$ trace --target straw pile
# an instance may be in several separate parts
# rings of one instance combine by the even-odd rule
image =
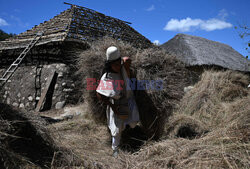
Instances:
[[[127,158],[129,164],[129,168],[248,168],[250,165],[249,159],[250,137],[249,127],[250,121],[250,92],[247,86],[250,80],[249,76],[239,73],[231,71],[221,72],[206,71],[202,76],[201,81],[197,83],[191,91],[185,95],[181,102],[179,107],[169,121],[172,122],[165,125],[166,133],[168,139],[164,139],[159,142],[144,146],[139,152]],[[184,137],[189,139],[180,138],[180,130],[184,127],[193,132],[201,132],[199,137],[195,133],[193,137]]]
[[[106,57],[105,52],[106,54],[106,49],[110,46],[116,46],[120,49],[121,55],[126,56],[132,56],[136,52],[135,48],[134,48],[129,44],[107,37],[98,41],[94,41],[90,46],[91,46],[88,50],[81,52],[76,52],[75,54],[78,58],[77,62],[78,64],[78,70],[77,75],[82,81],[81,85],[79,85],[83,88],[81,90],[83,94],[83,100],[89,104],[89,109],[91,112],[96,121],[99,122],[103,123],[105,120],[105,113],[106,107],[99,102],[96,96],[96,94],[95,90],[87,90],[87,79],[90,78],[95,78],[96,80],[100,80],[104,66],[104,64]],[[93,85],[98,86],[97,82]]]
[[[202,76],[201,81],[196,84],[192,90],[185,94],[178,107],[170,117],[167,123],[163,124],[165,131],[159,141],[146,141],[144,145],[134,152],[121,150],[118,159],[112,158],[112,154],[110,138],[106,125],[100,124],[93,120],[85,106],[80,106],[79,110],[83,111],[82,117],[78,117],[71,120],[53,124],[50,129],[55,132],[59,132],[55,139],[67,148],[72,150],[76,155],[84,161],[83,167],[90,168],[161,168],[248,168],[249,164],[249,156],[248,151],[250,147],[249,141],[250,135],[249,129],[250,119],[249,109],[250,93],[247,89],[247,83],[250,81],[248,76],[233,71],[219,72],[206,71]],[[203,98],[203,103],[195,103]],[[122,146],[129,144],[122,142]],[[145,93],[150,95],[150,90]],[[152,103],[158,104],[152,99]]]
[[[98,101],[94,90],[90,91],[86,91],[86,78],[93,78],[100,79],[104,65],[106,49],[112,45],[117,46],[121,52],[121,56],[128,56],[132,58],[132,68],[136,73],[137,80],[163,80],[163,86],[161,90],[141,90],[136,92],[136,99],[139,109],[143,129],[150,138],[158,138],[162,135],[164,121],[172,114],[172,111],[176,104],[183,96],[183,88],[188,85],[189,82],[187,78],[189,73],[182,63],[176,60],[174,57],[167,54],[162,50],[158,48],[140,49],[135,49],[129,44],[109,38],[104,38],[104,39],[97,41],[90,45],[90,49],[79,54],[78,66],[79,68],[78,74],[81,79],[83,79],[82,85],[83,87],[84,99],[89,105],[89,109],[97,120],[105,122],[105,105],[101,105]]]
[[[39,117],[35,115],[30,113],[12,109],[10,106],[0,103],[0,124],[1,122],[0,131],[0,168],[44,168],[57,167],[68,166],[77,164],[75,157],[67,150],[56,146],[51,136],[48,131],[45,127],[47,125],[45,121]],[[73,159],[75,160],[73,163]]]
[[[249,93],[249,89],[247,87],[250,81],[249,76],[238,73],[233,71],[219,72],[215,72],[207,71],[203,73],[201,81],[195,85],[195,90],[191,90],[183,99],[178,111],[179,113],[189,115],[196,119],[198,119],[210,128],[214,128],[223,127],[240,115],[243,113],[241,112],[237,112],[233,106],[232,108],[234,102],[240,100],[245,97],[247,97]],[[239,107],[238,108],[244,110],[250,110],[245,107],[250,105],[248,104],[242,105],[238,102]]]

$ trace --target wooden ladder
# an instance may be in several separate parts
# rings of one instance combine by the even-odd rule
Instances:
[[[5,72],[1,78],[0,79],[0,86],[3,86],[9,79],[14,73],[25,57],[30,50],[38,41],[42,36],[44,32],[40,32],[36,34],[36,35],[28,45],[22,52],[18,57],[10,66]]]

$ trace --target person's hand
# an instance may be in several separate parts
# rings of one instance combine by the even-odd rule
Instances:
[[[130,58],[128,57],[124,57],[122,58],[123,60],[123,64],[129,78],[130,78],[130,70],[131,62],[132,62]]]
[[[123,57],[122,60],[123,58],[124,67],[127,69],[129,69],[132,61],[131,60],[129,57]]]

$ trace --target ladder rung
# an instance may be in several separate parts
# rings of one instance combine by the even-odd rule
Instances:
[[[13,62],[14,64],[18,63],[19,64],[22,60],[23,59],[20,59],[16,60]]]
[[[13,62],[14,64],[18,63],[19,64],[22,60],[23,59],[20,59],[16,60]]]
[[[7,69],[2,77],[1,79],[0,77],[0,81],[5,81],[5,82],[10,78],[17,68],[18,66],[22,61],[26,55],[35,44],[36,44],[43,34],[43,32],[39,33],[37,33],[37,34],[30,42],[26,48],[25,46],[25,48],[21,53],[17,59],[12,63],[8,69]],[[38,88],[36,89],[38,89],[42,88],[40,87]]]

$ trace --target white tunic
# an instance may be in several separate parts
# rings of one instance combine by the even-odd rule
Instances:
[[[126,92],[125,86],[123,90],[116,90],[119,89],[118,86],[117,80],[122,80],[122,78],[120,74],[116,73],[105,73],[102,77],[98,87],[96,91],[101,94],[105,96],[110,98],[110,102],[113,104],[123,105],[120,107],[122,107],[121,111],[125,111],[127,110],[129,111],[128,105],[128,101],[125,96],[124,92]],[[126,125],[130,125],[133,129],[139,120],[139,112],[137,111],[133,111],[133,115],[131,112],[128,112],[128,118],[124,120],[119,118],[113,111],[111,107],[107,106],[106,114],[107,116],[107,120],[108,126],[111,132],[111,135],[114,136],[118,135],[124,129]]]

